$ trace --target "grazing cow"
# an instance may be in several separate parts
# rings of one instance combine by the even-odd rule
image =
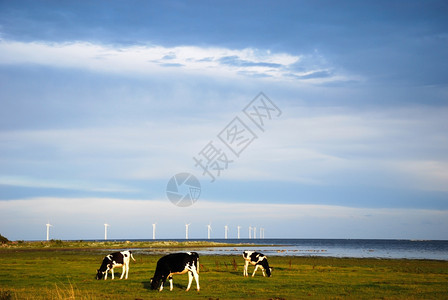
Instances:
[[[200,289],[199,282],[199,255],[195,252],[188,252],[186,253],[177,253],[171,254],[164,256],[158,260],[154,276],[151,280],[151,290],[159,289],[159,291],[162,291],[167,278],[170,283],[170,292],[173,288],[173,283],[172,274],[184,274],[188,272],[189,282],[186,291],[189,291],[194,276],[197,286],[197,291],[201,290]]]
[[[109,254],[103,260],[101,267],[97,271],[96,279],[101,280],[104,274],[104,280],[108,279],[107,278],[107,273],[110,269],[112,275],[112,279],[114,279],[114,273],[113,269],[116,267],[122,267],[122,273],[120,279],[122,279],[124,275],[126,280],[128,277],[130,258],[135,261],[132,255],[132,251],[120,251],[122,252],[117,252]]]
[[[260,266],[264,277],[265,275],[265,270],[268,277],[272,276],[271,275],[272,268],[269,267],[268,261],[266,256],[258,252],[250,251],[244,251],[243,253],[243,257],[245,261],[243,276],[248,276],[248,268],[249,264],[255,265],[255,269],[252,275],[253,278],[257,270]]]

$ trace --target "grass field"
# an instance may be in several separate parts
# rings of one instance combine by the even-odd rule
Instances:
[[[200,282],[201,292],[196,292],[194,282],[190,291],[185,293],[188,278],[187,274],[174,276],[174,291],[165,288],[162,292],[149,290],[149,281],[154,272],[157,260],[162,256],[144,254],[137,250],[133,252],[137,262],[131,261],[129,280],[119,280],[121,268],[117,269],[115,280],[95,280],[96,269],[100,266],[103,257],[111,251],[94,249],[82,251],[67,248],[59,249],[53,247],[52,250],[35,248],[31,249],[1,249],[2,261],[2,272],[0,272],[0,299],[217,299],[240,298],[261,299],[422,299],[448,299],[448,261],[326,258],[322,257],[269,257],[269,262],[274,269],[272,278],[263,278],[260,271],[254,278],[243,278],[243,260],[241,256],[200,256]]]

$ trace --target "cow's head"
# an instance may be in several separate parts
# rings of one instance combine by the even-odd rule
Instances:
[[[267,277],[271,277],[271,273],[273,269],[274,268],[270,268],[268,262],[267,258],[264,258],[261,263],[262,267],[265,269]]]
[[[105,272],[102,272],[101,269],[97,269],[96,279],[99,280],[101,280],[102,279]]]
[[[161,285],[165,280],[163,275],[159,276],[157,276],[155,275],[154,277],[150,279],[150,286],[152,290],[159,290],[161,286]]]
[[[105,275],[107,271],[111,269],[112,265],[110,264],[106,264],[102,263],[104,264],[99,268],[101,269],[97,269],[97,273],[96,278],[98,280],[102,279],[104,275]]]

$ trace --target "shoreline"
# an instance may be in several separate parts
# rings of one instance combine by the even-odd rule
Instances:
[[[195,251],[199,252],[201,256],[206,256],[210,257],[217,256],[223,257],[240,256],[240,251],[236,248],[245,248],[249,247],[256,251],[264,251],[258,248],[279,247],[274,253],[264,253],[270,257],[279,257],[303,259],[308,259],[313,258],[317,259],[364,260],[394,260],[417,261],[447,262],[448,259],[403,257],[387,257],[375,256],[363,257],[353,256],[319,255],[319,253],[324,253],[328,250],[286,250],[281,248],[288,245],[257,244],[239,243],[241,244],[199,241],[184,241],[182,242],[169,240],[157,241],[73,241],[49,240],[51,241],[32,241],[10,242],[2,244],[0,248],[0,253],[15,252],[63,252],[80,251],[84,253],[89,252],[95,252],[123,250],[131,250],[136,252],[140,255],[149,256],[155,256],[164,254],[175,251]],[[300,253],[304,255],[294,255]]]

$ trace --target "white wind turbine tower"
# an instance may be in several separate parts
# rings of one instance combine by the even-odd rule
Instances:
[[[264,228],[260,227],[260,229],[259,238],[262,239],[264,238],[263,234],[264,230]]]
[[[154,223],[152,224],[153,234],[153,240],[155,240],[156,232],[156,223]]]
[[[256,239],[256,227],[253,227],[253,238]]]
[[[105,229],[104,236],[104,240],[107,240],[107,229],[110,225],[106,223],[104,225]]]
[[[251,239],[252,232],[252,228],[250,225],[249,227],[249,239]]]
[[[52,225],[48,222],[46,225],[46,240],[49,241],[49,237],[50,227],[52,226],[54,225]]]
[[[211,224],[209,224],[207,225],[208,233],[208,239],[210,239],[211,233],[211,229],[212,231],[211,226]]]
[[[237,228],[237,236],[239,240],[240,238],[240,232],[241,226],[238,225]]]
[[[225,239],[229,238],[228,237],[228,225],[226,225],[224,226],[225,232]]]
[[[188,235],[189,225],[191,224],[185,224],[186,230],[186,238],[188,241]]]

